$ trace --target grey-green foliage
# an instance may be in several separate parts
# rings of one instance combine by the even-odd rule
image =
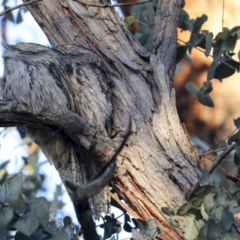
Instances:
[[[234,214],[240,212],[240,182],[238,178],[233,179],[234,183],[230,186],[229,192],[222,188],[220,184],[220,180],[219,176],[215,174],[211,174],[205,169],[200,180],[200,186],[198,190],[191,200],[184,204],[178,209],[171,209],[164,207],[162,208],[162,212],[170,217],[170,223],[175,227],[181,229],[186,240],[192,240],[196,239],[200,240],[233,240],[240,239],[240,234],[234,229]],[[240,118],[234,120],[234,124],[238,128],[238,132],[231,136],[228,141],[229,144],[235,143],[234,161],[236,165],[236,169],[240,167]],[[179,221],[179,215],[184,220]]]
[[[23,15],[27,10],[27,8],[23,7],[16,10],[17,11],[17,15],[15,17],[12,12],[8,12],[5,16],[6,19],[14,23],[18,24],[22,22],[23,20]],[[1,6],[2,4],[3,9],[6,10],[10,8],[11,7],[13,6],[9,5],[13,3],[13,1],[9,0],[3,0]]]
[[[238,204],[236,196],[232,196],[224,191],[219,185],[220,181],[219,177],[214,174],[210,174],[205,170],[203,173],[202,179],[201,186],[198,191],[192,199],[188,202],[183,205],[176,211],[166,208],[162,208],[163,213],[170,216],[170,223],[175,227],[180,228],[186,240],[192,240],[196,239],[201,240],[207,239],[210,240],[221,240],[228,239],[230,240],[239,239],[239,235],[233,227],[234,220],[233,216],[236,212],[240,211],[240,207]],[[180,216],[184,219],[180,223],[177,216]],[[238,193],[240,189],[239,187]]]
[[[206,57],[209,57],[211,50],[213,61],[209,69],[204,86],[200,88],[193,87],[191,82],[186,84],[186,88],[190,93],[195,94],[200,103],[209,107],[213,107],[214,105],[213,101],[210,95],[213,89],[211,82],[213,79],[217,79],[221,82],[225,78],[229,77],[239,70],[240,64],[239,62],[232,59],[237,41],[240,39],[240,26],[236,26],[231,29],[225,27],[214,37],[213,33],[207,30],[202,29],[203,24],[209,19],[204,13],[202,16],[195,19],[191,19],[188,13],[184,9],[180,9],[178,17],[178,28],[182,31],[188,31],[191,33],[188,41],[183,45],[178,44],[177,50],[176,63],[177,63],[184,58],[192,61],[190,56],[192,49],[197,47],[203,49]],[[149,51],[152,51],[154,20],[155,13],[158,1],[155,0],[151,2],[132,6],[132,15],[125,19],[125,24],[131,32],[131,23],[137,22],[140,28],[139,32],[134,33],[134,37]],[[240,50],[238,53],[238,57],[240,60]],[[183,3],[182,7],[184,7]],[[192,89],[196,88],[196,90]]]
[[[131,24],[135,22],[137,22],[141,30],[141,31],[135,33],[134,36],[147,50],[151,52],[152,51],[152,47],[153,39],[152,41],[153,36],[153,32],[155,13],[157,5],[157,0],[153,0],[153,1],[147,3],[135,5],[132,6],[131,11],[132,15],[128,17],[126,17],[125,22],[126,25],[131,32]]]
[[[25,165],[26,169],[30,169],[32,167],[30,175],[20,173],[12,176],[8,176],[5,167],[6,169],[7,162],[2,164],[0,167],[0,216],[0,239],[6,239],[10,231],[17,231],[13,232],[15,240],[27,240],[62,239],[71,240],[78,239],[76,234],[77,230],[76,226],[66,216],[61,226],[57,227],[53,217],[50,220],[50,206],[59,206],[57,199],[60,195],[58,190],[57,194],[58,196],[50,203],[43,197],[36,198],[36,191],[41,188],[42,182],[44,178],[39,175],[36,170],[38,166],[33,163],[36,161],[37,156],[25,160]],[[66,217],[69,220],[65,221]]]

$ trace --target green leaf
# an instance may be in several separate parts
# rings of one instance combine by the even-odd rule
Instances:
[[[228,60],[223,63],[218,64],[214,73],[214,74],[213,78],[220,79],[222,79],[227,78],[233,75],[240,66],[239,62],[236,61],[232,59],[231,59],[229,60]]]
[[[207,239],[210,240],[214,240],[218,238],[221,234],[223,232],[223,228],[221,224],[219,223],[217,223],[213,220],[209,220],[208,224],[207,235]]]
[[[103,238],[104,240],[109,238],[115,233],[117,233],[117,230],[119,226],[119,221],[118,223],[117,219],[111,218],[111,217],[106,215],[105,218],[105,222],[99,226],[101,227],[99,228],[103,228],[104,230],[104,234]],[[139,220],[138,219],[136,220],[139,225]]]
[[[178,27],[182,29],[183,30],[188,30],[188,26],[187,22],[189,21],[189,16],[187,12],[185,10],[181,9],[179,10],[178,21]]]
[[[240,128],[240,118],[235,119],[232,121],[234,121],[234,125],[238,128]]]
[[[192,240],[196,239],[196,238],[198,235],[199,231],[201,227],[201,224],[197,221],[193,220],[195,219],[191,217],[185,217],[181,225],[181,228],[184,234],[185,239],[188,240]]]
[[[229,189],[229,191],[230,193],[235,195],[236,194],[240,192],[240,183],[236,183],[232,185],[231,185]]]
[[[236,47],[236,43],[238,39],[238,38],[237,34],[233,35],[231,35],[229,34],[224,42],[223,47],[224,45],[224,51],[234,51],[235,45]]]
[[[71,240],[68,236],[68,234],[63,230],[60,231],[51,238],[48,239],[50,240]]]
[[[196,33],[198,33],[200,30],[205,21],[209,20],[208,19],[207,15],[203,14],[202,16],[197,18],[194,24],[193,32]]]
[[[174,209],[166,207],[162,207],[161,210],[164,214],[170,216],[174,216],[175,214],[175,213]]]
[[[199,240],[206,240],[207,232],[207,227],[205,224],[200,230],[199,232],[198,239]]]
[[[225,192],[221,191],[217,193],[216,199],[216,203],[219,207],[220,206],[226,207],[228,205],[229,197],[229,195]]]
[[[21,8],[18,12],[17,16],[16,21],[17,24],[21,23],[23,20],[21,10]]]
[[[144,239],[153,239],[162,232],[161,231],[161,230],[155,219],[152,219],[148,220],[143,226],[142,224],[141,232]]]
[[[236,152],[234,154],[234,162],[237,167],[240,167],[240,158]]]
[[[22,198],[21,196],[22,192],[21,188],[22,182],[22,176],[21,174],[17,174],[7,179],[7,181],[2,184],[0,190],[0,202],[4,203],[8,203],[11,207],[17,207],[21,204]]]
[[[178,45],[177,50],[176,60],[175,60],[177,64],[180,60],[182,60],[186,54],[187,50],[187,46],[179,46]]]
[[[16,21],[14,21],[14,17],[12,13],[13,12],[7,12],[9,13],[5,14],[6,18],[7,19],[13,23]]]
[[[218,187],[219,186],[221,181],[219,175],[215,174],[211,174],[209,180],[210,180],[209,184],[213,186],[217,186]]]
[[[237,37],[240,38],[240,26],[235,26],[237,27],[233,27],[230,31],[230,33],[233,37],[235,35],[239,36]]]
[[[46,236],[41,229],[36,229],[33,234],[30,235],[32,236],[27,236],[22,233],[19,231],[16,233],[15,240],[45,240],[46,238]]]
[[[230,33],[230,30],[226,27],[224,27],[222,31],[223,32],[219,32],[216,37],[215,40],[216,42],[220,40],[222,41],[226,40]]]
[[[221,56],[224,51],[224,47],[223,40],[221,39],[217,41],[216,41],[213,46],[213,58],[215,63],[219,63],[218,62]]]
[[[173,227],[178,228],[180,225],[178,220],[176,219],[174,218],[176,217],[170,217],[170,223]]]
[[[0,212],[0,229],[4,228],[8,228],[7,227],[9,223],[12,219],[14,215],[13,213],[14,209],[11,207],[5,207],[1,209]]]
[[[47,227],[46,226],[48,222],[49,216],[49,204],[45,197],[39,197],[32,202],[30,206],[31,213],[33,213],[38,220],[39,224],[43,227]]]
[[[205,208],[204,204],[202,204],[200,208],[201,213],[204,220],[208,221],[209,220],[209,216],[206,211]]]
[[[226,209],[223,212],[221,221],[223,226],[226,231],[229,231],[231,228],[234,222],[234,218],[232,213]]]
[[[196,207],[200,207],[203,202],[204,197],[208,194],[211,193],[215,193],[215,187],[213,186],[201,186],[197,192],[191,200],[191,204]]]
[[[213,193],[209,193],[209,194],[205,196],[203,201],[205,210],[207,213],[209,215],[211,211],[214,206],[214,198],[213,200],[214,195]]]
[[[224,207],[220,206],[214,209],[215,219],[214,218],[215,222],[217,222],[221,221],[223,214],[223,208]]]
[[[210,175],[207,169],[205,169],[202,171],[202,175],[200,181],[201,186],[205,186],[209,184],[209,177]]]
[[[200,47],[205,46],[205,34],[196,33],[192,33],[190,37],[188,48],[190,54],[191,52],[193,47],[200,46]]]
[[[217,66],[217,63],[213,61],[210,67],[209,68],[207,78],[208,81],[213,79]]]
[[[210,94],[208,93],[212,92],[213,89],[211,81],[204,81],[203,84],[203,86],[201,90],[204,94]]]
[[[131,24],[132,24],[137,21],[136,16],[135,15],[131,15],[127,17],[124,19],[124,21],[126,26],[129,30],[131,28]]]
[[[36,230],[39,225],[39,221],[38,220],[34,214],[30,212],[29,212],[25,214],[18,220],[18,221],[13,224],[12,223],[12,228],[13,227],[18,230],[22,233],[28,236],[29,236]]]
[[[212,99],[209,94],[205,94],[201,92],[200,92],[196,95],[197,97],[199,102],[204,105],[210,107],[214,107],[214,103],[213,103]]]
[[[205,43],[205,56],[207,56],[208,57],[212,47],[212,40],[213,34],[212,33],[208,33],[206,34]]]
[[[10,239],[6,236],[8,236],[8,230],[4,229],[0,229],[0,240],[6,240]]]
[[[185,216],[189,209],[193,207],[192,206],[191,204],[187,202],[188,203],[183,204],[179,209],[178,208],[177,215],[184,216]]]
[[[237,132],[237,133],[233,135],[228,139],[228,143],[229,145],[233,143],[234,142],[236,142],[239,146],[240,144],[240,131]]]
[[[228,232],[224,234],[225,239],[224,237],[224,239],[229,240],[235,240],[239,238],[239,233],[238,233],[233,230],[233,231]]]
[[[198,220],[202,219],[202,217],[200,209],[192,207],[193,208],[191,208],[188,210],[186,215],[192,217],[196,220]]]
[[[198,94],[200,90],[194,86],[192,82],[187,82],[185,86],[186,90],[191,93],[195,95],[197,95]]]

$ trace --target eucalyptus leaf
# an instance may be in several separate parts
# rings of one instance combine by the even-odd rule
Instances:
[[[24,214],[20,219],[11,226],[18,230],[22,233],[28,236],[29,236],[36,230],[39,225],[39,221],[38,220],[33,213],[29,212],[25,214]]]
[[[7,227],[9,223],[12,219],[14,215],[14,209],[11,207],[3,207],[5,208],[1,208],[0,211],[0,229],[7,228]]]
[[[214,198],[213,200],[214,194],[212,193],[207,194],[204,198],[203,202],[204,204],[204,208],[207,214],[209,215],[211,211],[214,206]]]
[[[200,92],[196,95],[197,97],[199,102],[204,105],[210,107],[214,107],[214,104],[212,99],[210,95],[209,94],[205,94],[201,92]]]
[[[228,139],[228,143],[229,145],[233,143],[234,142],[236,142],[239,146],[240,144],[240,131],[237,132],[237,133],[233,135]]]
[[[176,60],[175,60],[177,64],[180,60],[182,60],[186,54],[187,50],[187,46],[186,45],[184,46],[179,46],[178,45],[177,50]]]
[[[171,217],[170,219],[170,223],[173,227],[178,228],[180,225],[179,221],[174,217]]]
[[[234,222],[234,218],[232,213],[226,209],[223,212],[221,221],[223,226],[226,231],[229,231],[231,229]]]
[[[240,183],[236,183],[232,185],[231,185],[229,189],[229,192],[232,194],[236,194],[240,192]]]
[[[207,56],[208,57],[210,53],[212,46],[212,40],[213,34],[212,33],[208,33],[206,34],[205,43],[205,56]]]
[[[200,228],[201,230],[201,224],[197,221],[193,220],[195,219],[191,217],[185,217],[181,225],[181,228],[184,234],[185,239],[188,240],[192,240],[196,239],[196,237],[198,236],[199,232]]]
[[[45,197],[39,197],[32,202],[30,206],[31,211],[35,216],[38,220],[39,224],[44,227],[47,225],[49,217],[49,204]]]
[[[202,16],[197,18],[194,24],[193,32],[196,33],[198,33],[200,30],[205,21],[209,20],[208,19],[207,15],[203,14]]]
[[[166,207],[162,207],[161,210],[163,213],[169,216],[174,216],[175,214],[175,213],[174,209]]]
[[[218,238],[221,234],[224,231],[222,226],[221,223],[217,223],[213,220],[209,220],[208,224],[207,235],[207,239],[210,240],[214,240]]]
[[[230,59],[226,61],[219,64],[218,65],[215,70],[213,78],[220,79],[222,79],[227,78],[231,76],[239,69],[240,65],[240,63],[232,59]]]
[[[195,95],[197,95],[199,93],[200,89],[196,88],[193,84],[192,82],[187,82],[185,86],[186,90],[191,93]]]
[[[6,182],[3,183],[0,188],[0,202],[4,203],[8,203],[9,205],[13,207],[17,207],[21,204],[22,200],[22,195],[21,197],[22,191],[21,187],[22,183],[22,176],[21,174],[17,174],[7,179]]]
[[[181,9],[179,10],[178,19],[178,27],[182,29],[183,30],[188,30],[188,26],[187,22],[189,21],[189,15],[185,10]]]

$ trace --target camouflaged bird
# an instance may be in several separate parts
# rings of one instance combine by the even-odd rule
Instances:
[[[4,60],[4,74],[2,80],[2,95],[4,99],[27,106],[34,115],[39,115],[44,112],[49,115],[60,116],[67,115],[68,111],[73,111],[98,130],[110,135],[113,112],[111,100],[111,88],[109,76],[104,63],[98,55],[91,50],[75,45],[70,45],[60,46],[58,50],[49,48],[41,45],[29,43],[20,43],[16,45],[10,45],[4,44],[5,50],[2,56]],[[69,180],[76,184],[82,184],[90,179],[98,171],[99,163],[91,156],[89,156],[86,150],[73,144],[69,137],[59,130],[40,125],[30,125],[24,126],[26,133],[39,145],[46,156],[55,166],[63,180]],[[108,211],[108,198],[104,192],[100,196],[94,197],[93,202],[95,212],[95,216],[99,217],[99,213]]]

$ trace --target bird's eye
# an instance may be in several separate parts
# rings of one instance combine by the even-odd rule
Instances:
[[[32,55],[32,52],[26,51],[21,51],[20,54],[27,55]]]

